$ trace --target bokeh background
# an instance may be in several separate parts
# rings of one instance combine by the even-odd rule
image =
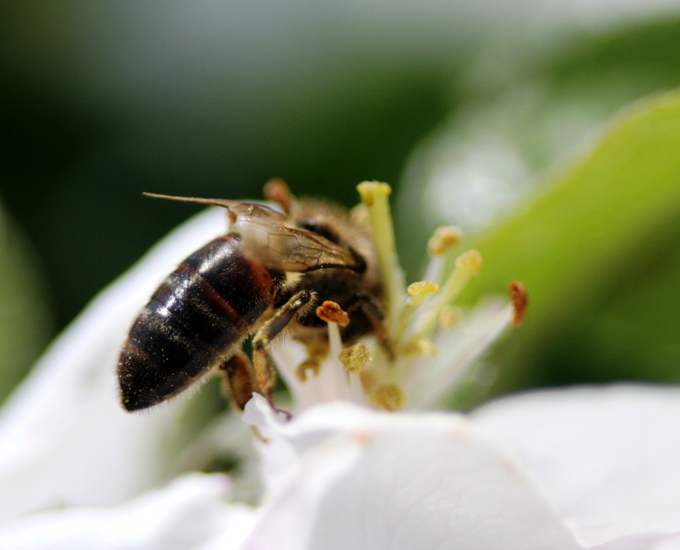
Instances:
[[[65,327],[99,290],[116,278],[166,232],[197,210],[193,206],[144,199],[142,192],[233,198],[259,197],[263,182],[276,175],[285,178],[297,194],[323,195],[350,206],[356,202],[355,184],[368,179],[387,181],[395,187],[394,209],[402,257],[412,279],[418,275],[428,234],[439,223],[457,223],[481,243],[522,212],[552,179],[546,177],[587,147],[612,115],[627,103],[680,84],[680,2],[629,0],[590,2],[535,0],[310,2],[159,1],[113,2],[87,0],[53,3],[7,0],[0,4],[0,202],[0,398],[5,396],[57,332]],[[645,239],[619,246],[617,259],[569,282],[569,299],[532,303],[537,319],[492,356],[498,393],[532,386],[631,379],[674,381],[680,372],[677,269],[666,260],[677,255],[675,214],[651,215],[647,216]],[[628,269],[643,251],[649,257],[644,269]],[[569,272],[570,265],[560,265],[560,247],[551,248],[558,271]],[[557,214],[555,225],[575,223]],[[649,289],[633,301],[631,289]],[[490,290],[504,290],[493,281]]]

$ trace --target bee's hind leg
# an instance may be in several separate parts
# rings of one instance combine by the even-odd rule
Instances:
[[[222,383],[222,391],[224,395],[228,400],[234,411],[239,413],[243,412],[246,404],[252,397],[253,392],[258,391],[258,386],[253,367],[251,361],[243,351],[239,350],[231,357],[219,366],[218,372],[223,376]]]
[[[273,404],[273,391],[275,387],[277,378],[274,361],[269,352],[271,342],[296,316],[302,310],[312,304],[315,295],[309,290],[302,290],[293,295],[282,307],[278,309],[272,317],[265,322],[255,335],[253,339],[253,359],[255,376],[261,392],[275,410],[280,411]]]

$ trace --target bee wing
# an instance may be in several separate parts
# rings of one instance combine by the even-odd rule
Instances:
[[[352,252],[310,231],[287,227],[284,223],[288,216],[263,204],[219,199],[171,196],[151,193],[144,194],[151,197],[223,207],[229,211],[236,231],[241,234],[243,252],[248,256],[260,262],[267,267],[284,271],[302,272],[331,267],[343,267],[356,270],[362,269],[365,265]]]
[[[270,218],[241,216],[236,223],[236,229],[241,235],[243,252],[248,256],[260,262],[267,267],[284,271],[303,272],[332,267],[343,267],[356,270],[364,267],[353,253],[321,236],[309,231],[285,226],[276,222]]]

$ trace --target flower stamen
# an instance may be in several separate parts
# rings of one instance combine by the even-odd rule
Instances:
[[[525,288],[522,282],[514,281],[510,284],[509,291],[510,297],[514,312],[512,321],[515,326],[520,326],[525,315],[528,304],[528,300]]]
[[[458,324],[462,317],[462,313],[460,309],[454,306],[448,304],[443,306],[439,314],[438,321],[440,327],[445,329],[449,329],[454,327]]]
[[[455,248],[460,242],[462,238],[462,231],[459,227],[453,226],[441,226],[437,228],[428,242],[427,249],[430,256],[443,256]]]
[[[388,332],[391,338],[395,335],[400,312],[405,300],[404,290],[405,286],[403,273],[397,258],[394,232],[388,198],[391,192],[391,187],[385,183],[373,182],[363,182],[356,187],[366,208],[376,248],[381,277],[384,287],[386,307],[386,317],[388,324]]]
[[[397,411],[402,409],[406,399],[404,391],[397,384],[381,384],[368,396],[372,403],[381,408],[388,411]]]
[[[316,315],[322,320],[328,323],[337,323],[340,327],[345,327],[349,325],[350,321],[348,314],[340,307],[340,305],[333,301],[327,300],[322,303],[322,305],[316,308]]]
[[[470,250],[457,258],[454,269],[445,282],[440,293],[434,299],[427,311],[423,313],[416,328],[416,337],[426,337],[432,333],[437,323],[441,311],[444,306],[450,305],[453,300],[458,296],[471,278],[480,273],[482,262],[482,258],[478,251],[474,250]]]
[[[494,306],[475,317],[462,320],[463,314],[454,303],[471,278],[480,272],[483,258],[475,249],[457,256],[453,270],[442,273],[442,269],[452,264],[451,252],[461,241],[461,230],[455,227],[439,227],[428,242],[428,251],[431,258],[428,273],[432,278],[415,282],[406,287],[396,253],[394,234],[388,199],[391,191],[387,184],[365,181],[357,187],[363,202],[351,212],[353,219],[370,224],[383,286],[383,302],[377,305],[372,302],[362,303],[365,315],[372,324],[375,341],[360,342],[348,347],[343,345],[340,329],[350,323],[349,315],[334,301],[324,301],[316,310],[316,315],[328,324],[328,339],[305,341],[307,355],[289,382],[307,406],[339,399],[370,405],[389,411],[422,406],[431,402],[465,376],[474,361],[511,321],[520,323],[526,309],[526,294],[521,283],[513,283],[510,288],[511,303],[497,313]]]
[[[397,342],[402,339],[404,333],[411,322],[416,311],[430,295],[436,294],[439,290],[439,286],[436,282],[430,281],[420,281],[410,284],[407,288],[408,297],[400,313],[394,333],[394,338]]]
[[[439,291],[439,287],[438,283],[430,281],[419,281],[409,285],[407,288],[407,292],[409,296],[408,303],[416,307],[422,304],[426,297]]]
[[[428,356],[431,357],[436,356],[436,349],[432,340],[425,338],[418,338],[405,343],[400,350],[401,355],[405,357],[424,357]]]
[[[360,374],[369,363],[371,362],[372,358],[368,345],[361,342],[351,346],[344,348],[339,355],[339,358],[344,367],[349,373],[356,374]]]

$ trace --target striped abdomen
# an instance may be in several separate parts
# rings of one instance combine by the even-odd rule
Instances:
[[[118,373],[123,406],[128,410],[142,409],[156,404],[182,391],[215,366],[227,359],[272,302],[275,283],[272,273],[263,266],[249,260],[239,251],[239,237],[228,235],[214,240],[187,258],[165,281],[156,291],[136,320],[123,347],[118,364]]]

